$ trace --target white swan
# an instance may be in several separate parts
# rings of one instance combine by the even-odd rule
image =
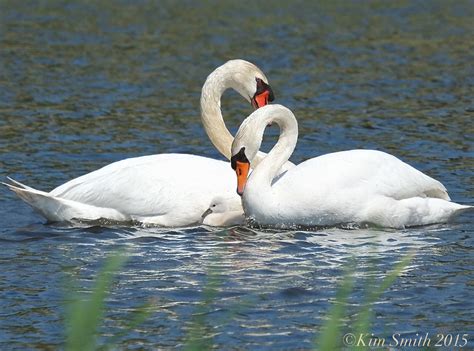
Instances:
[[[298,134],[297,121],[290,110],[280,105],[269,105],[255,111],[243,122],[233,142],[231,163],[237,174],[238,182],[238,193],[242,195],[243,206],[246,216],[260,225],[279,227],[318,226],[331,226],[346,223],[368,223],[380,226],[397,228],[446,222],[449,218],[461,210],[472,207],[451,202],[445,188],[442,184],[389,154],[372,150],[352,150],[328,154],[308,160],[289,170],[272,183],[280,167],[291,155],[296,145]],[[281,132],[278,142],[263,160],[254,169],[247,180],[248,172],[253,159],[260,147],[266,126],[274,121],[280,126]]]
[[[70,221],[74,219],[96,220],[102,218],[120,221],[137,221],[165,226],[182,226],[201,222],[201,214],[207,209],[212,199],[218,196],[223,196],[239,206],[241,200],[233,191],[233,174],[227,162],[204,157],[186,154],[158,154],[121,160],[70,181],[56,188],[49,193],[37,190],[10,179],[13,184],[5,184],[26,202],[49,221]],[[209,137],[218,150],[228,159],[233,138],[224,123],[220,108],[220,98],[226,89],[233,88],[257,108],[273,100],[273,93],[264,74],[255,65],[243,60],[232,60],[219,67],[209,75],[202,88],[201,103],[201,115],[203,124]]]
[[[235,203],[232,198],[227,198],[219,196],[212,200],[210,205],[208,209],[202,214],[202,224],[210,226],[217,226],[221,227],[237,225],[243,224],[245,220],[245,216],[242,208],[241,203]]]

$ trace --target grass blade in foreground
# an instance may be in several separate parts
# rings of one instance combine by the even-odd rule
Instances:
[[[367,284],[366,294],[367,298],[360,313],[355,325],[355,335],[367,334],[370,332],[370,328],[371,320],[373,312],[369,306],[373,305],[380,297],[395,281],[400,275],[404,269],[408,266],[411,261],[413,257],[413,253],[409,253],[398,262],[392,270],[388,272],[378,287],[374,287],[371,289],[372,284]]]
[[[338,350],[343,348],[341,331],[342,323],[344,319],[346,310],[344,308],[347,304],[354,283],[352,270],[348,270],[345,275],[337,293],[336,299],[330,312],[328,320],[322,329],[322,332],[315,341],[315,350],[328,351]],[[373,287],[370,291],[366,289],[367,298],[355,323],[355,328],[354,332],[349,334],[357,339],[357,335],[368,334],[371,327],[371,321],[372,313],[370,306],[377,301],[380,297],[395,281],[412,260],[413,252],[403,258],[384,278],[378,287]],[[372,283],[365,286],[372,287]],[[357,347],[354,343],[353,347]]]
[[[345,308],[354,283],[353,276],[352,264],[350,264],[345,274],[340,287],[337,292],[336,299],[331,309],[328,320],[322,330],[323,330],[319,337],[315,342],[317,346],[314,350],[336,350],[340,348],[342,338],[341,325],[344,315]]]
[[[210,266],[208,272],[209,280],[202,293],[203,298],[198,307],[196,312],[193,315],[190,327],[187,334],[185,344],[184,350],[189,351],[199,351],[212,349],[214,345],[213,339],[207,336],[206,330],[208,329],[206,322],[206,315],[210,310],[211,304],[216,300],[218,289],[222,284],[220,275],[217,267]]]
[[[109,292],[113,282],[114,277],[123,266],[128,258],[122,253],[111,254],[107,259],[104,266],[98,274],[92,291],[89,295],[74,296],[72,301],[68,307],[66,319],[67,326],[66,343],[66,350],[73,351],[88,351],[111,348],[117,340],[146,320],[151,312],[150,308],[151,304],[147,303],[130,313],[130,321],[121,332],[108,340],[103,346],[99,346],[97,342],[97,337],[99,333],[99,329],[104,318],[104,314],[105,300]]]

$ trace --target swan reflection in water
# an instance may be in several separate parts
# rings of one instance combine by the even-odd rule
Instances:
[[[132,254],[139,254],[141,245],[146,241],[152,243],[155,251],[178,260],[188,261],[192,256],[192,264],[181,267],[203,273],[206,267],[215,263],[230,270],[231,274],[240,271],[281,267],[284,271],[288,269],[306,272],[340,269],[353,257],[366,260],[382,258],[389,256],[397,260],[410,251],[428,248],[440,240],[439,236],[452,227],[445,224],[427,227],[401,230],[368,228],[356,229],[327,228],[314,231],[292,230],[283,231],[258,229],[238,226],[229,228],[196,227],[168,229],[170,228],[148,227],[122,228],[118,231],[120,238],[104,239],[114,243],[119,242],[130,248]]]

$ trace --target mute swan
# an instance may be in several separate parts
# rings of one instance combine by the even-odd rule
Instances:
[[[291,155],[296,145],[298,134],[297,121],[290,110],[280,105],[269,105],[255,111],[242,123],[233,142],[231,164],[236,172],[238,180],[237,192],[242,196],[243,206],[246,216],[260,225],[284,228],[303,226],[330,226],[347,223],[368,223],[380,226],[399,228],[445,222],[452,216],[461,210],[473,207],[452,203],[445,188],[442,184],[389,154],[373,150],[354,150],[331,153],[308,160],[287,171],[272,184],[279,168]],[[263,160],[255,168],[247,179],[250,166],[261,145],[265,127],[273,121],[279,125],[281,132],[278,142]]]
[[[227,198],[219,196],[212,200],[210,205],[208,209],[202,214],[202,224],[210,226],[219,226],[221,227],[226,226],[239,225],[244,223],[245,218],[241,204],[242,203],[235,203],[232,198]]]
[[[74,219],[94,220],[102,218],[120,221],[137,221],[165,226],[181,226],[200,223],[202,214],[215,196],[222,195],[240,206],[240,199],[233,191],[233,174],[227,162],[189,154],[158,154],[121,160],[67,182],[48,193],[37,190],[10,179],[13,184],[5,184],[21,198],[49,221],[70,221]],[[244,60],[232,60],[219,67],[208,76],[202,88],[201,103],[201,115],[203,124],[209,137],[218,150],[228,159],[233,138],[224,123],[220,108],[220,98],[226,89],[233,88],[256,108],[260,107],[273,100],[273,93],[266,77],[258,67]],[[192,180],[187,176],[192,173]]]

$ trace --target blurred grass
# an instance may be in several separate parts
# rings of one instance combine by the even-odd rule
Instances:
[[[411,253],[403,257],[401,261],[397,263],[391,271],[389,271],[378,287],[371,274],[366,284],[366,293],[365,291],[366,300],[362,307],[357,321],[355,327],[355,335],[359,335],[365,333],[370,333],[371,320],[373,316],[373,312],[370,307],[379,300],[381,296],[395,281],[409,264],[413,258],[413,254]]]
[[[185,343],[184,350],[189,351],[209,350],[213,348],[214,344],[212,334],[208,332],[209,328],[206,321],[207,314],[211,312],[212,307],[212,303],[216,301],[219,289],[222,283],[222,279],[219,273],[217,266],[211,266],[208,270],[208,281],[202,293],[202,299],[195,312],[192,317],[189,329],[188,330]]]
[[[349,262],[348,266],[337,293],[336,298],[331,309],[326,323],[321,330],[322,330],[315,340],[314,350],[328,351],[339,350],[344,348],[343,338],[343,321],[349,320],[348,311],[348,301],[355,282],[354,277],[353,262]],[[344,332],[354,335],[356,344],[360,335],[373,335],[371,330],[373,313],[371,306],[375,304],[386,290],[391,286],[409,264],[413,257],[413,253],[409,253],[400,260],[386,275],[382,280],[378,286],[374,280],[374,275],[369,275],[364,284],[365,287],[364,292],[365,300],[361,307],[356,320],[345,328]],[[376,263],[372,262],[371,267],[373,271],[376,267]],[[357,345],[349,345],[352,347],[357,348]],[[364,349],[367,349],[364,344]]]
[[[332,306],[331,310],[329,312],[329,317],[320,334],[315,340],[315,350],[335,350],[340,348],[342,335],[341,330],[341,323],[345,313],[349,297],[354,285],[354,280],[353,276],[354,272],[352,268],[353,264],[349,264],[344,277],[336,295],[335,301]]]
[[[146,320],[154,309],[151,303],[147,303],[136,309],[130,313],[124,326],[120,332],[105,340],[98,341],[101,326],[105,316],[106,299],[111,289],[115,277],[122,268],[126,261],[126,256],[122,253],[114,253],[107,258],[103,267],[98,274],[93,288],[90,294],[84,295],[75,295],[69,306],[67,316],[66,350],[73,351],[112,350],[117,343],[129,333]],[[343,332],[350,331],[357,339],[359,335],[364,334],[371,335],[373,311],[371,307],[395,281],[412,260],[413,254],[411,253],[402,258],[386,275],[378,286],[374,280],[374,275],[369,275],[365,282],[364,294],[365,300],[361,307],[356,319],[351,325],[347,325],[349,308],[349,299],[354,290],[355,281],[354,260],[348,262],[334,301],[319,335],[314,339],[314,350],[330,351],[342,349],[346,346],[343,342]],[[193,314],[188,326],[183,349],[187,351],[210,350],[216,348],[213,331],[207,320],[208,315],[212,312],[214,303],[218,298],[219,288],[222,284],[222,277],[219,270],[218,258],[214,258],[212,264],[208,269],[208,281],[203,290],[201,301]],[[376,265],[374,261],[371,266],[375,271]],[[70,281],[70,293],[74,282]],[[234,315],[231,308],[230,316]],[[236,310],[243,306],[236,306]]]
[[[105,317],[106,300],[114,282],[114,278],[119,272],[127,260],[127,258],[124,253],[114,253],[107,258],[103,267],[98,274],[93,288],[90,294],[75,294],[71,291],[74,286],[74,282],[69,281],[69,295],[73,296],[67,310],[66,321],[66,350],[71,351],[81,351],[104,350],[112,348],[119,340],[145,321],[149,316],[153,310],[151,302],[147,302],[129,313],[123,326],[120,332],[102,342],[98,343],[98,337],[100,334],[100,329]]]

